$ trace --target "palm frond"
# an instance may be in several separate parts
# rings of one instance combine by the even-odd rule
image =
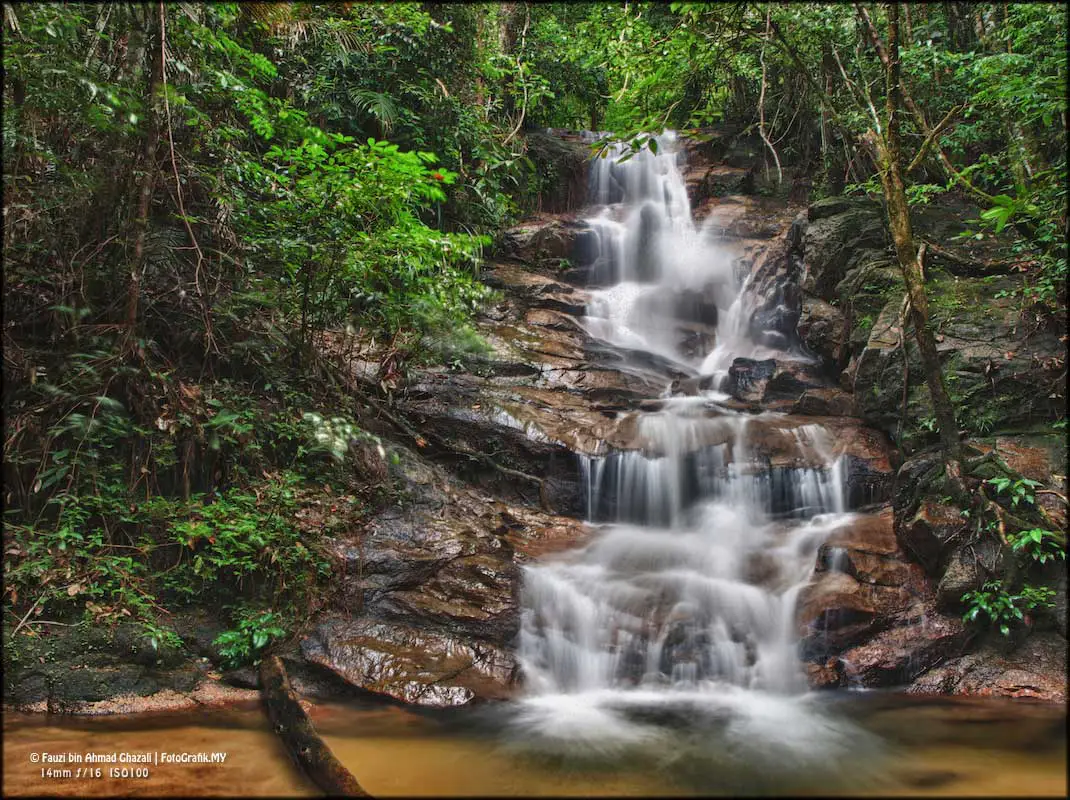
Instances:
[[[358,110],[368,114],[378,121],[382,128],[384,133],[388,133],[397,122],[400,117],[400,110],[395,99],[388,94],[366,89],[351,88],[348,93],[349,99]]]

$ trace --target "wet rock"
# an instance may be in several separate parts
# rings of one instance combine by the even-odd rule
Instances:
[[[331,606],[346,611],[316,618],[311,633],[301,641],[301,658],[328,670],[350,686],[418,704],[451,705],[507,695],[514,668],[510,649],[519,630],[520,564],[537,554],[576,545],[587,533],[580,521],[508,504],[473,489],[460,489],[440,467],[427,467],[419,492],[401,507],[383,510],[362,529],[337,537],[332,546],[340,569]]]
[[[585,523],[572,517],[554,516],[519,507],[513,507],[501,513],[502,525],[495,532],[512,546],[514,562],[521,565],[542,556],[582,546],[594,530]]]
[[[892,510],[886,506],[881,511],[862,515],[831,535],[819,550],[815,569],[816,573],[837,569],[847,574],[859,582],[894,587],[904,587],[911,595],[920,597],[926,593],[928,586],[924,573],[920,566],[909,561],[895,539]]]
[[[754,265],[747,291],[754,300],[754,309],[747,323],[752,340],[766,346],[786,350],[796,347],[799,341],[797,329],[802,307],[802,295],[799,284],[803,269],[800,246],[802,238],[800,224],[794,224],[782,235],[773,241],[762,251]]]
[[[808,273],[803,283],[803,290],[826,301],[833,299],[836,286],[845,276],[852,258],[860,249],[871,248],[883,249],[886,239],[883,220],[879,208],[870,201],[845,198],[832,198],[811,205],[808,211],[809,224],[806,231],[804,247],[804,257]]]
[[[515,297],[523,301],[530,306],[552,309],[575,315],[583,314],[589,299],[587,293],[560,280],[534,272],[525,270],[515,264],[497,263],[490,266],[483,279],[486,283],[496,288],[507,290]]]
[[[862,515],[832,534],[819,550],[813,580],[800,592],[796,614],[801,635],[800,650],[813,686],[852,685],[876,686],[909,679],[911,671],[933,665],[945,654],[948,637],[963,635],[965,630],[956,618],[945,618],[932,610],[933,588],[920,566],[910,562],[895,536],[893,510],[886,506],[878,513]]]
[[[811,388],[804,391],[791,409],[791,413],[812,416],[829,416],[850,417],[857,416],[857,411],[852,394],[836,388]]]
[[[542,215],[535,219],[509,229],[504,234],[497,250],[498,255],[533,264],[570,259],[578,236],[582,229],[581,224],[570,219]]]
[[[385,595],[377,605],[378,612],[385,617],[432,626],[446,625],[478,637],[506,642],[519,632],[519,624],[517,612],[520,573],[511,558],[503,558],[497,553],[467,556],[449,561],[416,588],[398,590]]]
[[[785,206],[783,202],[763,197],[732,195],[727,197],[714,198],[693,206],[695,218],[702,221],[702,227],[708,236],[714,237],[725,251],[746,255],[748,268],[758,253],[769,245],[769,241],[784,233],[796,215],[797,207]]]
[[[809,391],[827,386],[817,371],[815,366],[804,362],[767,359],[759,361],[747,358],[736,358],[728,370],[728,376],[723,389],[738,400],[750,403],[761,403],[766,406],[786,402],[790,405],[796,402]]]
[[[912,517],[905,524],[898,527],[897,532],[899,539],[904,546],[926,569],[929,574],[936,574],[946,547],[955,537],[963,531],[966,523],[957,507],[939,502],[930,497],[925,497]]]
[[[726,391],[738,399],[745,401],[757,401],[761,399],[769,382],[777,372],[777,362],[773,359],[758,361],[747,358],[736,358],[729,369]]]
[[[911,607],[916,598],[905,587],[863,583],[844,572],[825,572],[800,593],[796,615],[800,626],[800,651],[804,660],[821,661],[854,645],[871,639],[875,633],[889,626],[898,615]]]
[[[847,650],[839,656],[847,685],[874,688],[909,684],[915,677],[931,667],[960,654],[969,641],[969,635],[963,623],[956,617],[928,613],[914,621],[882,631],[864,644]]]
[[[338,616],[322,621],[315,632],[302,641],[302,653],[305,659],[334,671],[352,685],[367,691],[389,696],[407,703],[437,707],[463,705],[474,699],[502,699],[509,696],[514,677],[515,665],[511,657],[499,647],[467,637],[460,637],[399,623],[380,622],[369,618],[348,619]]]
[[[948,556],[942,570],[937,589],[937,602],[939,608],[959,611],[962,607],[962,594],[980,588],[991,576],[1002,573],[1002,556],[998,540],[989,537],[982,539],[971,546],[954,548]]]
[[[807,348],[821,357],[830,371],[836,370],[843,364],[846,353],[845,345],[848,332],[842,312],[834,306],[818,298],[803,296],[797,328],[798,334]]]
[[[728,195],[743,195],[750,194],[754,188],[754,169],[722,164],[710,168],[705,174],[703,191],[706,197],[718,197]]]
[[[809,662],[805,664],[807,682],[810,688],[815,689],[836,688],[845,685],[841,671],[838,667],[839,661],[835,658],[829,658],[826,662],[822,663]]]
[[[1065,638],[1054,633],[1030,635],[1019,648],[1009,654],[1003,653],[994,646],[986,645],[976,652],[952,659],[926,672],[916,679],[907,691],[915,693],[962,694],[1035,699],[1064,704],[1067,696],[1067,643]]]

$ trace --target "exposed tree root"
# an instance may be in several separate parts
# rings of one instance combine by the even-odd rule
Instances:
[[[1000,505],[988,497],[983,487],[980,490],[980,494],[986,503],[986,507],[992,510],[996,517],[998,522],[998,534],[1001,541],[1004,545],[1009,545],[1006,535],[1006,516],[1004,511]]]
[[[338,760],[313,727],[290,684],[281,659],[275,655],[263,659],[259,672],[262,697],[274,730],[282,739],[292,757],[310,779],[327,795],[347,797],[370,797],[352,774]]]

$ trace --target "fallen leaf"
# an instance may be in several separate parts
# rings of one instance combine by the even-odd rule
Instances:
[[[79,583],[74,583],[67,587],[67,593],[70,598],[78,594],[83,590],[83,586]]]

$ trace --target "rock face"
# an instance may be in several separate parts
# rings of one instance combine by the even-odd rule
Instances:
[[[564,518],[526,508],[516,508],[472,489],[459,489],[441,468],[429,466],[411,452],[396,450],[402,458],[398,482],[415,502],[382,512],[364,528],[335,540],[334,549],[342,570],[333,605],[345,610],[321,617],[299,646],[303,659],[329,670],[357,688],[418,705],[459,705],[475,699],[501,699],[510,695],[516,676],[514,640],[519,630],[518,597],[520,582],[519,565],[533,554],[577,544],[585,535],[584,525],[573,518]]]
[[[917,679],[909,689],[912,693],[963,694],[1035,699],[1065,704],[1067,695],[1066,665],[1067,661],[1067,640],[1056,633],[1030,636],[1020,647],[1008,654],[989,644],[975,652],[950,660],[926,672]]]
[[[560,214],[541,213],[519,225],[509,229],[503,235],[496,251],[500,257],[509,258],[531,264],[541,262],[564,262],[571,258],[579,236],[585,227],[568,212]]]
[[[809,207],[807,214],[808,225],[805,232],[804,252],[807,274],[802,287],[808,294],[826,300],[834,299],[836,288],[850,270],[854,268],[872,251],[882,251],[886,245],[887,240],[880,207],[871,201],[838,197],[816,202]]]
[[[800,594],[797,612],[801,638],[800,653],[806,662],[811,685],[817,688],[842,686],[879,687],[905,685],[926,669],[961,652],[970,637],[959,618],[936,613],[934,587],[920,566],[911,562],[896,539],[892,509],[888,507],[863,517],[832,535],[819,551],[814,580]]]
[[[799,331],[809,348],[843,371],[840,383],[854,394],[862,418],[900,440],[909,451],[936,439],[920,422],[932,416],[919,355],[909,321],[903,329],[903,285],[893,258],[887,251],[880,208],[866,200],[833,197],[810,205],[802,250],[806,268]],[[951,263],[929,256],[926,288],[949,393],[962,411],[962,424],[971,434],[1014,433],[1059,417],[1065,407],[1065,346],[1058,338],[1065,330],[1025,307],[1017,297],[1022,289],[1022,277],[1010,274],[976,277],[948,272]],[[948,239],[963,232],[970,209],[926,208],[916,214],[916,236]],[[1004,257],[994,245],[955,245],[948,245],[965,257]]]

